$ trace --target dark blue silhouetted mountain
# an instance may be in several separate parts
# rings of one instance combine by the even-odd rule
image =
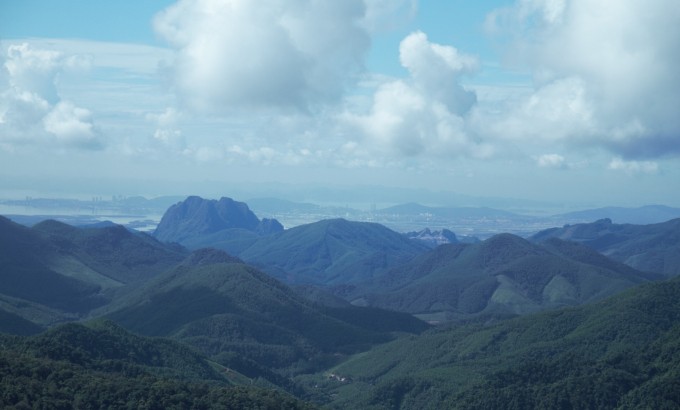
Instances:
[[[271,219],[260,220],[249,208],[247,204],[224,197],[218,200],[210,200],[201,198],[197,196],[191,196],[183,201],[172,206],[166,211],[154,233],[155,238],[165,242],[178,242],[190,248],[195,249],[207,246],[219,247],[220,242],[229,241],[233,239],[253,239],[260,235],[266,235],[282,231],[283,227],[278,221]]]

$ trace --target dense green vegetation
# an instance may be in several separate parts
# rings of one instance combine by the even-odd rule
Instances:
[[[670,276],[680,275],[680,219],[674,219],[667,222],[647,225],[615,224],[609,219],[602,219],[593,223],[569,225],[559,228],[549,229],[538,233],[531,238],[535,241],[542,241],[553,237],[581,243],[616,260],[640,270],[660,273]]]
[[[210,409],[217,408],[250,409],[306,409],[314,407],[280,392],[258,388],[231,386],[224,374],[233,372],[210,363],[205,358],[178,344],[167,340],[142,338],[128,333],[111,323],[99,322],[87,326],[71,324],[58,327],[43,334],[27,338],[1,336],[0,341],[3,347],[0,351],[0,405],[4,408],[26,409],[33,408],[65,409],[106,408],[163,409],[178,408]]]
[[[656,408],[677,408],[680,404],[680,280],[643,285],[595,304],[532,315],[490,324],[478,323],[431,331],[417,337],[404,338],[375,348],[367,353],[358,355],[332,370],[333,374],[346,378],[346,383],[325,379],[306,380],[307,383],[320,383],[328,397],[336,397],[331,406],[339,408],[412,409],[433,408]]]

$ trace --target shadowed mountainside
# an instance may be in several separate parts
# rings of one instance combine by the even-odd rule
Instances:
[[[64,320],[72,320],[83,316],[93,309],[108,303],[114,292],[127,284],[145,280],[167,269],[185,258],[187,252],[180,248],[165,245],[147,235],[131,233],[121,226],[85,229],[80,229],[55,221],[45,221],[30,229],[0,216],[0,308],[41,325],[47,325]]]

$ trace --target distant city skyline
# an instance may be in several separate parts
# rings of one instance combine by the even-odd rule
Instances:
[[[676,74],[680,53],[680,2],[669,0],[636,1],[534,0],[476,2],[462,1],[375,0],[254,2],[245,0],[141,1],[0,0],[0,198],[52,197],[198,195],[214,198],[248,190],[266,194],[268,186],[301,191],[324,187],[363,190],[376,186],[412,191],[449,192],[464,196],[504,198],[597,206],[680,205],[680,77]]]

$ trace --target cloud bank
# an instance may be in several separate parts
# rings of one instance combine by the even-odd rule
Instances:
[[[627,159],[637,159],[680,154],[680,78],[677,74],[680,56],[680,3],[673,0],[655,0],[644,2],[633,0],[599,1],[577,0],[520,0],[514,6],[493,12],[488,18],[486,25],[505,51],[505,58],[512,65],[529,68],[534,77],[535,89],[533,95],[493,117],[492,125],[484,130],[497,138],[565,144],[569,146],[599,146]]]

